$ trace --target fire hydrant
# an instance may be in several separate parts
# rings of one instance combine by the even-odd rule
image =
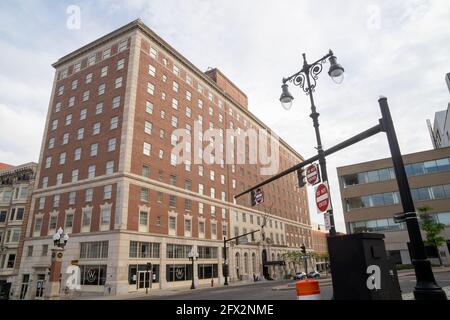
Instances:
[[[214,280],[212,277],[211,282],[211,287],[215,286],[214,285]]]

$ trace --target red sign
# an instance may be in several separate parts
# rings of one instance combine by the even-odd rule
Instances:
[[[316,164],[313,164],[309,166],[306,171],[306,177],[307,181],[310,185],[314,185],[320,182],[318,167]]]
[[[318,213],[323,213],[329,210],[331,206],[329,190],[328,185],[326,182],[320,184],[316,187],[315,192],[316,206],[318,210]]]

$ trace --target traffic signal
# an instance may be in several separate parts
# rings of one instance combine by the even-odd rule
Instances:
[[[306,181],[306,177],[305,170],[302,168],[301,168],[297,170],[298,183],[298,187],[301,188],[305,186],[307,182]]]
[[[306,248],[304,244],[301,244],[303,245],[299,248],[301,248],[301,252],[304,254],[306,254]]]

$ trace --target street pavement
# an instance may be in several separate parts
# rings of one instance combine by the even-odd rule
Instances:
[[[151,295],[144,295],[132,298],[140,300],[145,299],[170,300],[296,300],[296,292],[294,287],[288,289],[288,285],[293,280],[287,280],[283,281],[270,281],[245,285],[233,286],[226,287],[222,286],[213,288],[203,288],[192,290],[187,290],[180,292],[174,292],[158,294],[153,292]],[[400,285],[403,293],[407,293],[412,292],[416,283],[414,275],[401,275],[399,278]],[[332,286],[330,281],[324,280],[320,286],[322,300],[330,300],[332,296]],[[435,273],[436,280],[440,286],[445,287],[450,286],[450,272],[443,272]],[[283,287],[287,288],[283,290],[273,290]]]

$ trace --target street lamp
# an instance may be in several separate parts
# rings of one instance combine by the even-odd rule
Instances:
[[[60,227],[57,231],[53,236],[53,242],[55,247],[64,248],[66,245],[69,239],[69,237],[67,233],[63,235],[64,230]]]
[[[194,276],[194,260],[197,260],[199,256],[198,252],[196,251],[194,247],[193,246],[191,250],[188,254],[189,261],[190,259],[192,263],[192,278],[191,289],[195,289]]]
[[[319,113],[317,113],[313,95],[316,85],[316,81],[323,68],[323,66],[329,59],[330,65],[328,73],[334,82],[338,84],[342,83],[344,76],[344,69],[341,65],[337,63],[337,58],[330,49],[328,54],[311,64],[308,64],[306,60],[306,56],[303,52],[303,68],[296,73],[282,80],[282,93],[279,99],[282,105],[286,110],[290,110],[294,98],[289,91],[287,82],[291,82],[295,85],[303,89],[304,93],[309,96],[311,105],[311,112],[310,116],[313,120],[313,125],[315,129],[315,133],[317,142],[318,157],[321,170],[321,174],[323,181],[328,181],[325,156],[321,140],[318,121]],[[335,236],[336,234],[333,213],[332,209],[327,212],[330,218],[330,236]]]

